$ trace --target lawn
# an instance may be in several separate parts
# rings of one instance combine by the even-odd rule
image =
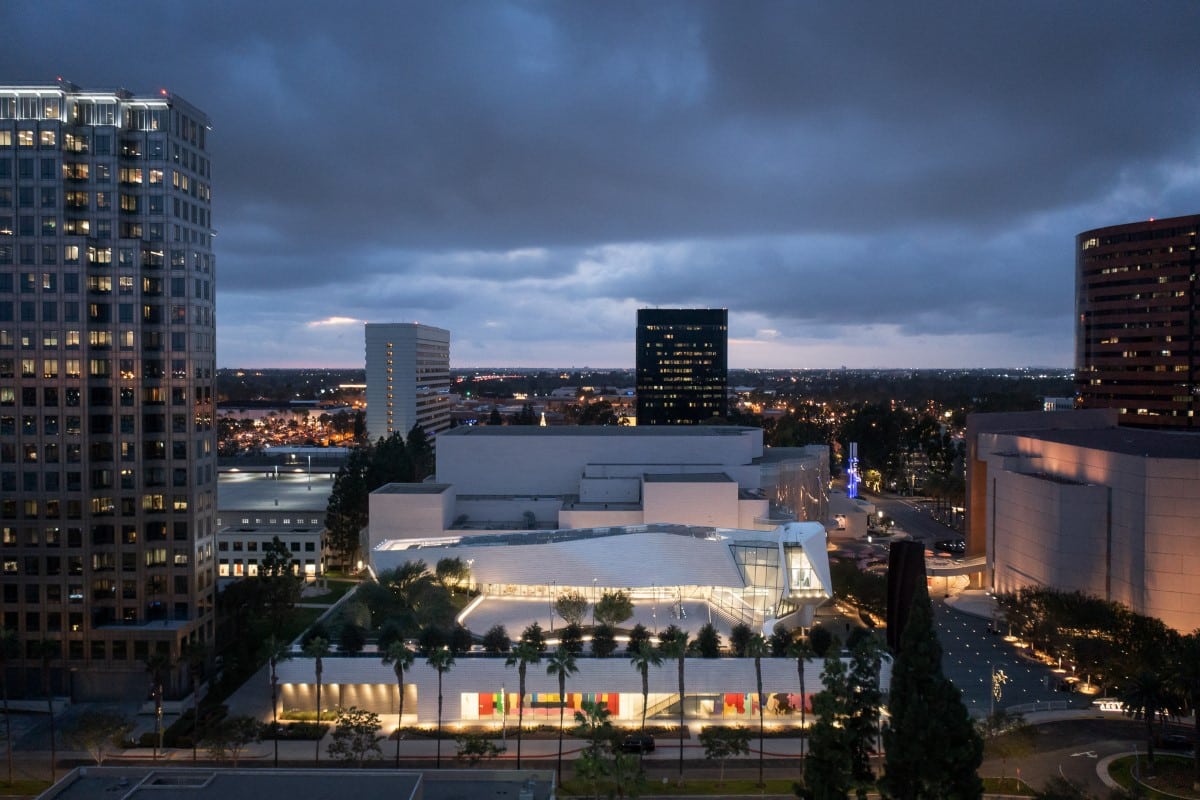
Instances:
[[[1184,757],[1157,754],[1155,759],[1154,774],[1149,777],[1144,755],[1139,761],[1142,771],[1142,784],[1145,792],[1144,796],[1156,800],[1171,800],[1171,798],[1200,798],[1200,793],[1193,789],[1194,764],[1192,760]],[[1134,781],[1131,771],[1135,762],[1135,757],[1127,756],[1113,761],[1109,768],[1110,776],[1125,788],[1132,788]],[[1154,787],[1163,790],[1157,792]]]
[[[10,782],[0,779],[0,795],[36,797],[43,793],[51,786],[50,782],[43,780],[20,779]]]
[[[1035,790],[1023,781],[1011,776],[1003,779],[992,777],[983,778],[985,794],[1003,794],[1007,795],[1036,796]]]

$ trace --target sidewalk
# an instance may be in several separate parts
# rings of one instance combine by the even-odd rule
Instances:
[[[943,599],[946,606],[960,613],[988,620],[996,619],[998,608],[996,601],[989,591],[978,589],[965,589]]]

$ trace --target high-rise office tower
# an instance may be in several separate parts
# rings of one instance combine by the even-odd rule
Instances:
[[[1118,408],[1120,425],[1169,429],[1200,430],[1196,416],[1200,408],[1200,289],[1198,284],[1197,235],[1200,230],[1200,214],[1185,217],[1137,222],[1092,230],[1079,234],[1076,241],[1076,390],[1082,408]]]
[[[414,425],[419,425],[431,438],[450,425],[448,390],[450,385],[449,362],[450,332],[444,329],[415,323],[368,323],[365,327],[365,369],[367,388],[366,430],[371,442],[398,433],[406,437]]]
[[[0,626],[15,631],[22,646],[12,674],[26,676],[30,691],[40,691],[38,643],[54,642],[51,690],[81,698],[146,696],[146,658],[159,651],[177,664],[185,642],[210,640],[213,634],[216,450],[214,419],[214,290],[208,117],[182,99],[166,92],[142,97],[123,90],[90,92],[61,80],[49,85],[0,85]]]
[[[727,390],[728,312],[724,309],[638,309],[636,345],[637,425],[663,425],[696,424],[712,418],[726,417],[728,412]]]

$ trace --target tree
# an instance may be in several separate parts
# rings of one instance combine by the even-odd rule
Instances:
[[[444,674],[449,671],[455,662],[453,653],[448,649],[440,649],[430,654],[426,661],[429,666],[436,670],[438,677],[438,702],[436,768],[440,770],[440,762],[443,704],[443,694],[442,690]]]
[[[199,690],[202,673],[208,661],[210,650],[208,645],[198,640],[194,640],[184,643],[182,650],[182,658],[187,667],[192,690],[193,704],[192,710],[193,714],[192,745],[194,763],[197,759],[197,741],[199,733]]]
[[[560,646],[566,649],[577,657],[582,656],[584,648],[583,637],[583,627],[578,623],[569,623],[562,630],[559,637]]]
[[[845,716],[842,727],[845,733],[850,760],[850,778],[854,782],[859,800],[865,800],[868,789],[874,789],[875,776],[870,764],[879,725],[882,694],[880,687],[880,675],[882,652],[879,640],[869,635],[859,639],[852,651],[849,670],[846,681],[846,692],[844,704]]]
[[[493,406],[488,419],[487,425],[492,426],[501,426],[504,422],[503,418],[499,410],[498,406],[493,405]]]
[[[685,703],[685,666],[688,649],[688,632],[676,629],[661,639],[660,649],[665,658],[675,659],[677,663],[679,722],[679,742],[678,780],[682,785],[683,775],[683,755],[685,727],[684,723]]]
[[[12,734],[8,695],[7,667],[10,661],[16,658],[19,652],[19,643],[17,631],[9,628],[0,627],[0,687],[2,691],[6,730],[5,734],[8,782],[11,786],[13,781],[13,757]]]
[[[808,636],[809,643],[816,657],[824,659],[827,655],[834,642],[835,637],[829,630],[820,625],[814,625],[809,629]]]
[[[469,766],[474,767],[482,761],[493,759],[505,752],[505,748],[497,746],[490,736],[485,733],[465,733],[454,736],[457,746],[456,758]]]
[[[1185,636],[1179,637],[1173,649],[1171,660],[1171,669],[1184,713],[1191,713],[1194,719],[1193,742],[1193,751],[1198,757],[1192,761],[1195,770],[1193,782],[1195,788],[1200,788],[1200,628]]]
[[[642,644],[652,644],[652,636],[646,627],[639,622],[631,629],[627,649],[627,653],[631,655],[637,652],[640,648]]]
[[[615,632],[611,626],[604,624],[600,624],[594,628],[591,646],[591,652],[593,657],[600,658],[604,658],[612,655],[616,650],[617,646],[615,638]]]
[[[802,734],[801,741],[801,758],[804,757],[805,740],[807,736],[807,720],[806,711],[808,704],[805,677],[805,668],[806,662],[815,656],[811,646],[805,638],[799,636],[789,645],[786,655],[796,659],[800,693],[800,709]]]
[[[561,786],[561,774],[562,748],[564,728],[564,715],[567,699],[565,690],[567,677],[578,672],[575,658],[573,654],[564,648],[560,647],[547,657],[547,674],[557,678],[559,690],[560,722],[558,736],[558,749],[556,770],[557,782]]]
[[[520,638],[520,642],[530,644],[536,648],[539,654],[545,654],[547,647],[544,634],[540,624],[535,621],[529,625],[523,630]]]
[[[279,739],[278,714],[278,684],[277,667],[279,663],[291,659],[291,648],[287,643],[272,635],[263,643],[263,654],[269,666],[271,686],[272,718],[272,736],[274,748],[274,766],[278,768],[278,743]],[[193,739],[195,745],[195,732]]]
[[[1035,727],[1026,723],[1020,714],[1010,714],[1002,709],[998,709],[986,718],[981,726],[988,752],[1000,758],[1002,767],[1000,779],[1002,785],[1006,778],[1008,760],[1021,757],[1035,751],[1037,731]],[[1019,785],[1014,785],[1014,790],[1019,790]]]
[[[719,762],[720,766],[720,774],[718,785],[723,785],[726,761],[731,757],[747,755],[749,751],[749,732],[743,727],[708,726],[701,730],[699,740],[704,749],[706,759]]]
[[[351,706],[338,712],[328,751],[332,757],[363,767],[367,760],[376,760],[382,757],[380,742],[383,737],[378,734],[382,727],[377,713]]]
[[[1169,714],[1176,713],[1181,705],[1161,676],[1154,671],[1144,670],[1137,675],[1124,689],[1121,696],[1125,715],[1140,717],[1144,720],[1147,739],[1147,762],[1152,768],[1155,762],[1154,743],[1154,723],[1160,714]]]
[[[276,535],[270,543],[264,546],[263,556],[258,578],[263,588],[263,599],[273,634],[279,634],[300,598],[303,579],[295,572],[289,547]]]
[[[404,671],[411,667],[415,656],[404,643],[402,639],[395,639],[386,645],[382,659],[382,664],[391,665],[396,676],[398,695],[398,710],[397,739],[395,766],[398,770],[400,766],[400,759],[399,732],[403,725],[404,691]]]
[[[650,667],[660,667],[662,663],[662,658],[654,647],[648,642],[643,642],[637,649],[630,654],[630,664],[641,675],[643,702],[641,720],[641,731],[644,735],[646,715],[648,708],[648,676]]]
[[[211,757],[219,761],[224,759],[228,753],[236,769],[241,754],[250,743],[261,741],[262,725],[255,717],[243,715],[227,718],[209,728],[204,743]]]
[[[315,747],[314,763],[319,765],[320,744],[323,737],[323,729],[321,729],[321,699],[323,664],[323,658],[330,653],[328,640],[319,636],[307,642],[302,649],[306,656],[313,659],[316,682],[316,720],[318,731]]]
[[[165,677],[173,667],[169,654],[160,650],[151,651],[145,661],[146,670],[151,677],[151,690],[155,705],[154,759],[158,758],[159,751],[163,746],[163,729],[162,725],[163,713],[164,685]]]
[[[983,751],[982,742],[970,719],[959,692],[944,676],[941,666],[942,650],[933,626],[932,609],[924,581],[918,581],[908,622],[902,635],[893,666],[889,700],[891,721],[884,732],[885,754],[884,773],[879,786],[884,796],[896,800],[915,800],[941,798],[979,798],[982,794],[982,784],[977,774]]]
[[[133,722],[117,713],[88,709],[64,730],[64,739],[72,748],[88,752],[98,766],[102,766],[106,753],[106,748],[119,746],[121,742],[134,728]]]
[[[619,624],[631,618],[633,614],[633,606],[629,594],[624,591],[605,591],[594,606],[594,616],[599,623],[614,626]]]
[[[730,644],[735,656],[740,658],[747,657],[746,649],[749,642],[754,634],[751,628],[745,623],[738,623],[733,626],[730,631]]]
[[[434,473],[435,461],[433,446],[423,428],[417,423],[408,432],[406,443],[410,472],[407,478],[408,482],[419,483],[423,481],[430,475]]]
[[[783,624],[776,624],[771,635],[767,640],[769,647],[771,656],[777,658],[787,657],[788,653],[788,649],[792,641],[792,637],[790,633]]]
[[[341,628],[338,639],[338,645],[339,651],[353,655],[362,652],[367,640],[366,630],[357,624],[346,622]]]
[[[558,616],[568,624],[581,624],[590,604],[586,598],[580,591],[570,590],[560,594],[555,601],[554,609]]]
[[[527,666],[540,662],[542,651],[532,641],[528,641],[523,638],[513,649],[506,661],[506,666],[517,666],[519,681],[518,707],[517,750],[517,769],[521,769],[521,751],[523,727],[523,714],[526,684]]]
[[[713,659],[720,657],[721,640],[720,636],[715,627],[712,623],[705,623],[697,633],[697,637],[695,643],[697,651],[702,658]]]
[[[505,627],[501,623],[489,628],[482,638],[482,644],[486,652],[493,654],[503,654],[508,652],[511,648],[511,641],[508,633]]]
[[[746,644],[746,656],[754,659],[758,708],[760,720],[760,740],[758,766],[758,786],[764,786],[763,771],[764,744],[765,734],[764,701],[761,662],[762,657],[768,655],[769,651],[767,644],[761,634],[755,634]]]
[[[609,773],[608,758],[614,751],[616,733],[610,720],[610,713],[606,705],[586,700],[581,703],[581,710],[574,712],[575,727],[572,733],[578,738],[586,740],[588,744],[575,763],[575,773],[578,778],[585,781],[591,785],[593,796],[598,797],[600,781]]]
[[[836,654],[826,658],[822,676],[823,690],[813,697],[814,723],[810,737],[810,753],[805,767],[803,796],[809,800],[845,800],[850,789],[853,757],[850,748],[850,738],[843,726],[847,713],[848,682],[844,664]]]
[[[455,557],[447,557],[439,560],[435,567],[435,577],[439,584],[453,595],[456,588],[460,589],[469,585],[471,574],[470,567],[463,559]]]
[[[368,523],[369,494],[376,488],[368,484],[367,472],[373,453],[373,448],[368,445],[351,449],[345,463],[338,470],[328,501],[326,513],[326,527],[329,532],[330,547],[350,563],[356,559],[359,546],[359,533]]]

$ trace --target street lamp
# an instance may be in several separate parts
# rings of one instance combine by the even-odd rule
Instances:
[[[593,585],[592,614],[592,628],[595,629],[596,623],[596,619],[595,614],[596,610],[597,590],[597,578],[593,577],[592,581]]]
[[[550,631],[553,632],[554,628],[554,601],[556,590],[556,581],[552,581],[551,588],[548,598],[549,615],[550,623]]]

